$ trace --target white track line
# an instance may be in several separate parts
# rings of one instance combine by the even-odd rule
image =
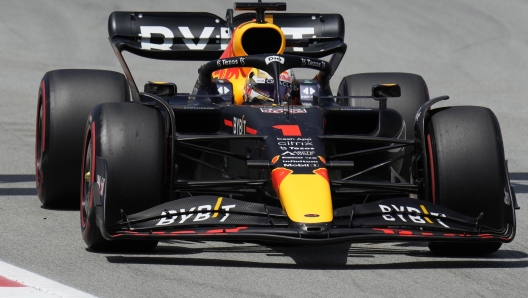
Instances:
[[[0,275],[10,280],[15,281],[26,286],[27,287],[0,287],[0,297],[33,297],[46,298],[50,297],[79,298],[96,298],[94,296],[64,285],[36,274],[17,267],[4,262],[0,261]]]

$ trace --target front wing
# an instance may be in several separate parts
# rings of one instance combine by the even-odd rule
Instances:
[[[128,215],[122,210],[123,219],[116,224],[105,226],[103,206],[98,206],[97,222],[104,238],[109,240],[122,239],[151,239],[164,240],[169,239],[192,240],[241,241],[257,241],[262,240],[295,243],[324,243],[390,241],[450,241],[473,242],[511,242],[515,234],[515,225],[508,225],[502,230],[493,229],[480,224],[481,218],[471,218],[435,204],[415,199],[405,198],[395,198],[335,209],[333,223],[309,224],[295,223],[290,221],[282,209],[261,204],[214,196],[195,196],[165,203],[141,212]]]

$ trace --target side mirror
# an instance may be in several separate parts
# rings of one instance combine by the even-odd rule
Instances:
[[[374,85],[372,88],[372,97],[376,99],[383,98],[396,97],[400,97],[401,95],[401,89],[399,85],[397,84],[377,84],[379,85]]]
[[[169,97],[174,96],[177,94],[177,88],[176,84],[168,82],[155,82],[149,81],[144,87],[144,92],[154,94],[160,96],[165,96]]]

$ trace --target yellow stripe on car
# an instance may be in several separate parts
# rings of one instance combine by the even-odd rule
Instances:
[[[222,199],[224,198],[220,197],[219,197],[216,204],[214,208],[214,211],[218,211],[221,205]],[[218,216],[218,212],[215,212],[212,217],[212,218],[216,218]]]

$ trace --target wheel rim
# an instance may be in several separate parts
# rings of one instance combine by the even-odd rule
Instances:
[[[83,230],[87,227],[89,213],[90,205],[90,182],[91,178],[87,180],[87,174],[90,173],[92,166],[92,143],[91,138],[86,149],[83,167],[82,183],[80,184],[82,185],[80,213],[81,213],[81,226]]]

